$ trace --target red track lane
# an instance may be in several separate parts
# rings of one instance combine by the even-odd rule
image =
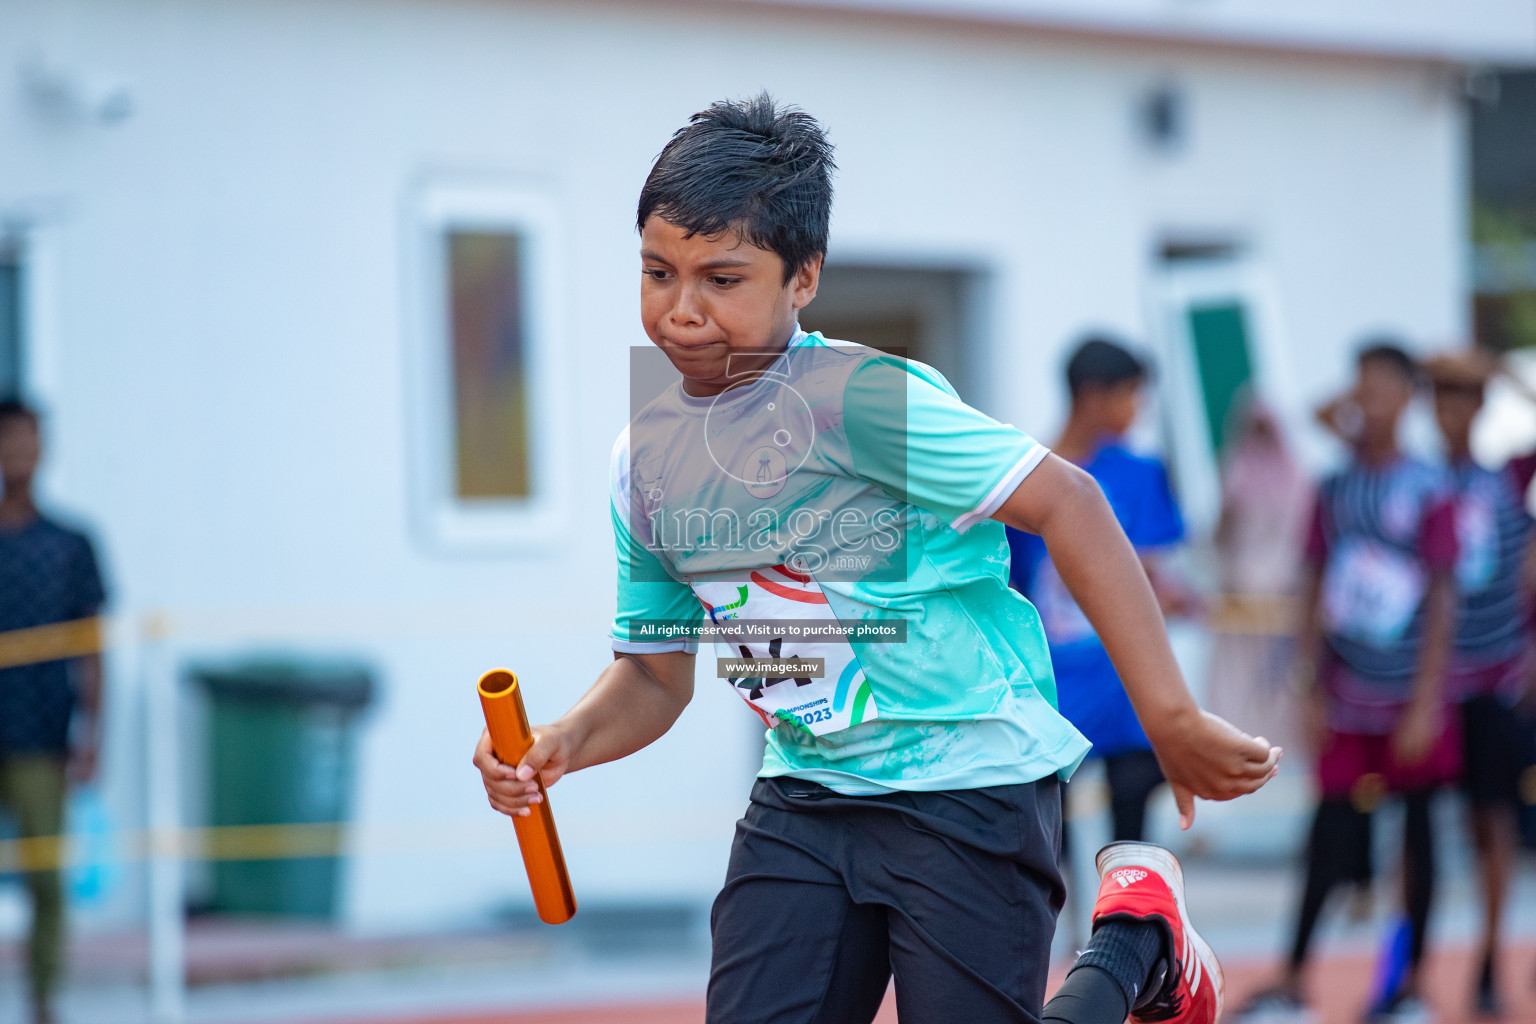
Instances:
[[[701,1001],[665,1004],[616,1005],[537,1012],[508,1012],[485,1015],[355,1020],[345,1024],[703,1024],[704,1015]],[[1372,974],[1372,960],[1365,956],[1339,956],[1319,962],[1314,969],[1311,986],[1320,1014],[1319,1024],[1359,1024]],[[1467,1024],[1473,1019],[1468,1011],[1474,965],[1469,949],[1449,949],[1432,953],[1428,967],[1429,998],[1438,1014],[1439,1024]],[[1526,945],[1509,952],[1504,959],[1502,986],[1508,1004],[1502,1024],[1536,1024],[1536,948]],[[1226,966],[1228,1011],[1270,979],[1272,968],[1251,962]],[[893,1000],[889,995],[875,1024],[897,1024]],[[1060,981],[1060,970],[1053,973],[1052,986]]]

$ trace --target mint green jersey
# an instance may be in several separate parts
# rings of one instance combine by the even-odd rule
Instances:
[[[716,627],[736,630],[702,665],[708,677],[734,659],[771,659],[794,667],[754,678],[722,668],[723,679],[769,727],[761,777],[792,775],[853,795],[1026,783],[1075,769],[1090,745],[1056,710],[1055,687],[1043,631],[1034,608],[1008,585],[1009,551],[1003,526],[990,518],[1048,451],[1032,438],[963,404],[943,376],[926,365],[797,331],[785,352],[753,381],[708,399],[689,396],[677,381],[641,409],[615,446],[610,479],[619,576],[613,644],[617,652],[697,651],[697,629]]]

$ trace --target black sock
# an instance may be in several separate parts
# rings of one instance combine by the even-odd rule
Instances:
[[[1046,1005],[1042,1014],[1042,1022],[1056,1021],[1065,1024],[1124,1024],[1130,1008],[1120,983],[1109,973],[1098,966],[1075,964],[1057,993]]]
[[[1409,793],[1405,799],[1405,827],[1403,864],[1405,888],[1405,906],[1411,926],[1410,954],[1409,962],[1415,969],[1423,962],[1435,880],[1435,854],[1431,814],[1432,791]]]
[[[1043,1018],[1074,1024],[1121,1024],[1132,1009],[1143,1004],[1155,994],[1148,991],[1154,972],[1166,957],[1167,927],[1157,920],[1126,917],[1108,919],[1094,931],[1087,949],[1078,957],[1058,993],[1045,1008]]]

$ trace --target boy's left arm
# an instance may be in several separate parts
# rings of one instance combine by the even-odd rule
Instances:
[[[76,659],[73,667],[77,701],[68,770],[72,781],[81,784],[93,782],[97,773],[103,729],[102,724],[104,673],[101,651],[104,647],[101,614],[107,595],[93,544],[87,539],[81,543],[72,564],[72,618],[93,619],[93,651]]]
[[[81,784],[94,782],[99,761],[102,730],[101,715],[103,688],[103,667],[101,653],[90,653],[77,659],[74,666],[77,695],[76,722],[71,742],[68,770],[71,781]]]
[[[1425,516],[1419,541],[1420,556],[1430,575],[1424,598],[1425,620],[1419,649],[1412,698],[1392,737],[1394,751],[1401,762],[1411,764],[1422,762],[1433,749],[1444,725],[1444,681],[1454,649],[1457,611],[1457,587],[1454,572],[1459,553],[1456,529],[1456,508],[1453,500],[1447,499],[1434,504]]]
[[[1281,750],[1261,738],[1254,738],[1199,708],[1186,686],[1170,645],[1159,605],[1140,562],[1097,483],[1088,474],[1055,455],[1049,455],[1025,478],[993,516],[1005,524],[1041,535],[1059,575],[1106,647],[1175,794],[1183,829],[1193,824],[1195,797],[1225,801],[1254,791],[1274,776]]]
[[[1457,605],[1457,592],[1453,573],[1437,572],[1431,578],[1425,596],[1426,616],[1412,698],[1392,737],[1394,750],[1401,763],[1419,764],[1432,752],[1444,726],[1444,702],[1443,685],[1454,643]]]

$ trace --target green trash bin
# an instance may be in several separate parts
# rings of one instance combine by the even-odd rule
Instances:
[[[371,669],[353,662],[289,659],[197,667],[191,674],[210,697],[210,824],[217,829],[210,843],[212,890],[208,910],[221,913],[330,917],[337,904],[338,852],[350,806],[357,718],[373,699],[374,683]],[[244,826],[296,825],[295,830]]]

